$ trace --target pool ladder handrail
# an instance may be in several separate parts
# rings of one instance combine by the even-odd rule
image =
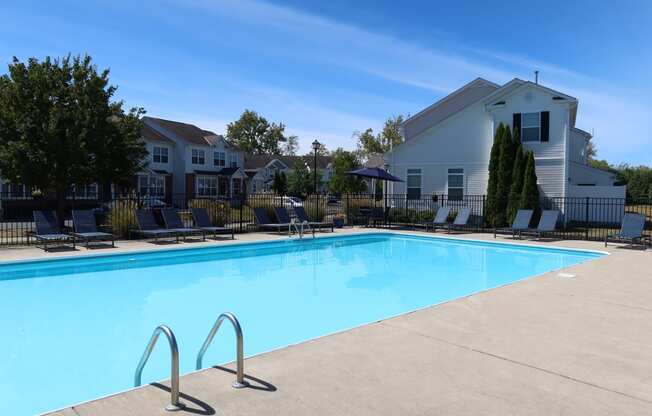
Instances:
[[[142,383],[142,371],[152,352],[161,333],[165,334],[169,343],[171,355],[171,366],[170,389],[171,396],[170,403],[164,409],[168,411],[175,411],[183,409],[185,406],[179,399],[179,358],[178,345],[173,331],[167,325],[158,325],[154,331],[147,346],[135,371],[134,383],[134,387],[139,387]]]
[[[309,231],[312,230],[312,234],[313,238],[315,237],[314,228],[311,227],[307,221],[298,222],[294,219],[291,219],[290,224],[288,228],[288,236],[291,237],[291,233],[293,226],[295,231],[298,234],[300,239],[302,239],[305,232],[305,228],[306,226]],[[297,225],[299,223],[300,227]]]
[[[236,363],[237,367],[236,372],[236,381],[232,383],[232,387],[237,389],[247,387],[248,383],[244,379],[243,337],[242,328],[236,316],[229,312],[224,312],[218,316],[212,328],[198,353],[196,360],[196,370],[200,370],[202,366],[203,357],[224,320],[226,319],[230,321],[234,329],[236,336]]]

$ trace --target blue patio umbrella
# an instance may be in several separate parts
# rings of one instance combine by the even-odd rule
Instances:
[[[377,167],[368,167],[346,172],[350,175],[364,177],[379,180],[394,182],[404,182],[404,181],[381,168]]]

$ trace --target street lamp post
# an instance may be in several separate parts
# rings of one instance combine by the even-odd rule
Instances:
[[[313,166],[314,174],[313,172],[314,178],[314,186],[313,191],[316,195],[317,191],[317,153],[321,145],[316,139],[312,144],[312,147],[314,151],[314,161]]]

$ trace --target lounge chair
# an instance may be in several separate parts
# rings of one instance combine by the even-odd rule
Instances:
[[[257,225],[259,229],[264,230],[274,229],[280,234],[282,230],[289,230],[290,222],[284,223],[276,223],[271,221],[269,217],[265,208],[261,207],[253,208],[254,215]]]
[[[152,238],[152,236],[156,242],[158,238],[175,237],[177,242],[179,242],[179,235],[173,231],[159,226],[155,219],[152,211],[147,209],[137,209],[135,212],[138,229],[131,232]]]
[[[468,222],[470,218],[471,213],[471,209],[467,207],[459,209],[455,218],[454,221],[447,226],[449,234],[453,230],[458,230],[466,228],[468,226]]]
[[[183,236],[185,242],[186,237],[196,235],[202,235],[202,238],[205,242],[205,232],[198,228],[186,227],[183,222],[181,218],[177,209],[173,208],[162,208],[161,212],[165,226],[165,228],[174,233],[178,236]]]
[[[513,239],[520,235],[520,232],[529,229],[529,225],[531,221],[533,213],[533,210],[519,209],[514,219],[511,227],[503,228],[494,228],[494,238],[496,238],[498,234],[511,234]]]
[[[73,250],[75,247],[75,239],[70,235],[63,233],[59,227],[56,215],[54,211],[32,211],[36,229],[36,233],[34,236],[37,242],[42,244],[42,249],[47,252],[48,250],[48,245],[62,246],[63,245],[72,244]]]
[[[646,218],[644,215],[635,213],[625,213],[622,220],[620,232],[609,234],[605,239],[605,248],[608,244],[608,241],[617,242],[625,242],[633,245],[637,242],[645,246],[643,231],[646,223]]]
[[[115,238],[113,234],[99,231],[96,224],[95,216],[92,210],[72,210],[73,226],[74,231],[70,234],[75,238],[84,241],[87,248],[90,242],[111,241],[111,245],[115,248]]]
[[[428,231],[429,227],[432,226],[434,232],[436,232],[438,228],[448,228],[448,219],[450,212],[450,207],[440,207],[437,211],[433,219],[433,221],[425,223],[426,231]]]
[[[195,225],[198,229],[202,230],[206,234],[212,234],[214,238],[221,233],[227,233],[227,232],[231,234],[231,239],[234,239],[234,229],[225,227],[214,226],[211,221],[208,212],[205,208],[191,208],[191,211]]]
[[[298,219],[302,223],[306,223],[312,228],[316,228],[320,230],[325,227],[326,229],[330,228],[332,233],[334,230],[334,226],[333,222],[321,221],[310,221],[308,214],[303,206],[295,206],[294,211]]]
[[[528,229],[519,231],[519,236],[523,236],[523,235],[536,237],[538,239],[547,234],[553,233],[556,229],[556,226],[559,218],[560,212],[559,210],[543,210],[537,228],[532,229]]]

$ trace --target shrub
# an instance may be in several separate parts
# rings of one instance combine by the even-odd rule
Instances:
[[[112,233],[119,237],[128,237],[130,230],[137,229],[137,224],[135,215],[135,211],[138,207],[136,201],[126,200],[118,200],[113,202],[110,210],[107,216],[107,222],[111,229]]]

